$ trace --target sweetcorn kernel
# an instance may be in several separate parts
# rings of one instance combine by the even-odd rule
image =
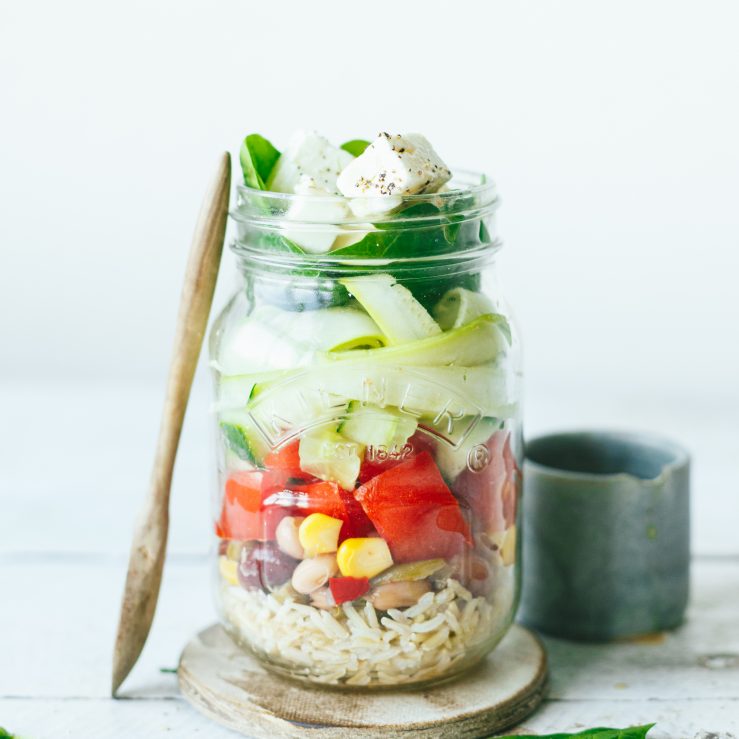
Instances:
[[[224,556],[220,556],[219,559],[219,571],[222,578],[231,585],[238,585],[239,583],[237,573],[238,563],[235,561]]]
[[[337,562],[342,576],[360,578],[364,577],[371,578],[393,565],[393,560],[388,545],[382,538],[375,537],[367,538],[351,538],[344,541],[337,552]]]
[[[505,536],[501,548],[501,557],[504,565],[508,566],[514,563],[516,558],[516,526],[512,525],[505,533]]]
[[[298,532],[299,541],[304,550],[305,557],[314,557],[320,554],[331,553],[337,551],[339,534],[343,521],[321,513],[315,513],[308,516],[300,525]]]

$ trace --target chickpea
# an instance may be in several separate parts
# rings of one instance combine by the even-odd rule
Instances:
[[[329,578],[334,576],[339,572],[335,554],[331,553],[304,560],[297,565],[292,576],[292,586],[300,594],[311,594],[326,584]]]
[[[333,595],[328,587],[322,587],[311,594],[311,605],[320,609],[327,610],[333,609],[336,605]]]
[[[299,530],[301,523],[305,520],[304,517],[297,517],[287,516],[280,521],[276,528],[275,534],[278,547],[283,552],[296,559],[303,559],[304,555],[304,550],[299,540]]]

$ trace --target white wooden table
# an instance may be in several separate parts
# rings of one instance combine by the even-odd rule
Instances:
[[[110,659],[132,522],[145,488],[160,408],[159,387],[0,387],[0,725],[27,738],[104,737],[235,737],[199,716],[179,695],[173,670],[184,642],[197,630],[214,620],[208,577],[210,458],[206,378],[199,377],[186,428],[175,481],[170,551],[158,612],[144,653],[117,701],[109,699]],[[596,725],[624,725],[657,722],[654,739],[692,738],[702,730],[739,734],[739,427],[739,403],[734,399],[691,405],[651,394],[647,403],[612,395],[604,398],[542,388],[542,398],[529,397],[528,431],[603,424],[675,433],[695,454],[693,595],[686,626],[649,642],[596,646],[545,639],[551,663],[551,689],[544,706],[520,728],[537,734]]]

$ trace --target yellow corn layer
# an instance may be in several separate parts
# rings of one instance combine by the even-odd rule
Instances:
[[[337,551],[339,534],[343,521],[321,513],[315,513],[308,516],[300,525],[298,532],[298,537],[307,558],[314,557],[321,554],[331,553]]]
[[[505,536],[501,548],[501,555],[503,564],[507,566],[513,564],[516,558],[516,528],[514,524],[505,532]]]
[[[231,585],[239,585],[237,574],[238,563],[222,555],[219,559],[219,571],[222,578]]]
[[[337,554],[337,563],[343,576],[359,578],[365,577],[372,578],[393,565],[393,560],[387,544],[384,540],[378,537],[368,538],[351,538],[344,541],[339,548]]]

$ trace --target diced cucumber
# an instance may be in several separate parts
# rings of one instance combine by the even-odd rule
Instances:
[[[228,410],[219,414],[218,418],[221,431],[227,447],[241,459],[256,466],[261,466],[265,455],[269,450],[269,443],[254,425],[247,413],[235,410]]]
[[[332,429],[321,429],[304,435],[301,439],[299,445],[300,466],[303,471],[321,479],[338,483],[341,487],[347,490],[353,490],[358,476],[364,451],[363,446],[346,438]]]
[[[448,482],[452,482],[463,470],[467,468],[470,451],[478,445],[483,444],[501,427],[501,422],[498,418],[484,417],[479,420],[459,446],[453,447],[443,442],[438,442],[435,457],[438,466],[442,474]]]
[[[446,330],[458,328],[483,315],[494,313],[493,303],[482,293],[473,291],[460,287],[456,287],[446,292],[439,302],[432,308],[432,315],[442,329]]]
[[[348,307],[339,307],[303,312],[285,311],[270,305],[260,305],[245,319],[225,327],[215,364],[216,368],[226,375],[241,375],[306,366],[316,362],[321,352],[344,351],[358,347],[376,348],[384,346],[388,342],[375,322],[360,309]]]
[[[398,345],[441,334],[441,329],[421,304],[416,300],[408,289],[401,285],[389,274],[375,274],[353,278],[346,278],[340,281],[365,309],[387,338],[391,345]]]
[[[407,414],[403,413],[396,408],[388,407],[384,408],[374,405],[364,404],[359,401],[355,400],[349,403],[347,417],[338,428],[341,434],[352,441],[368,446],[383,447],[389,449],[395,446],[402,447],[415,431],[417,426],[416,420]]]
[[[485,364],[494,360],[510,341],[510,328],[505,317],[498,314],[485,314],[461,327],[433,336],[397,346],[389,346],[380,348],[328,354],[324,356],[329,361],[347,363],[362,363],[392,364],[406,366],[431,366],[440,367],[452,365],[468,367]]]

